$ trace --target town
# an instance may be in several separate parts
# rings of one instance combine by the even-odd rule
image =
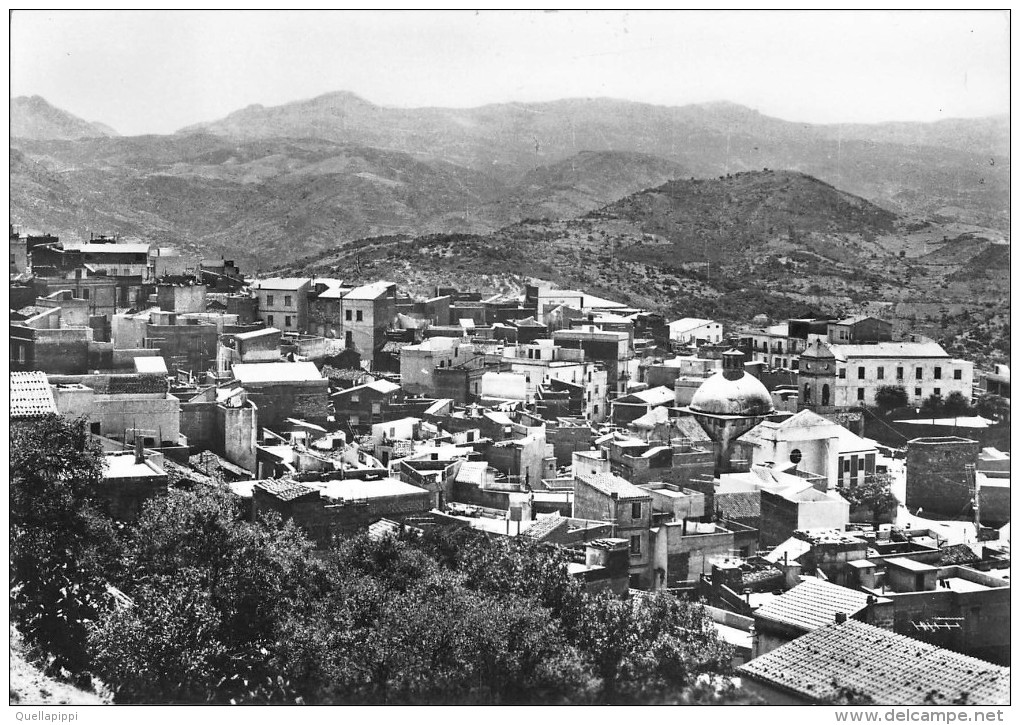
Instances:
[[[936,341],[918,334],[894,336],[891,321],[868,316],[776,320],[760,315],[736,325],[709,319],[669,319],[660,313],[531,279],[518,294],[494,295],[437,285],[430,296],[413,297],[394,283],[378,279],[250,276],[234,262],[110,233],[74,241],[10,226],[10,378],[12,430],[54,416],[84,422],[106,461],[96,495],[115,521],[135,523],[149,504],[176,488],[206,487],[228,493],[247,522],[272,514],[293,522],[323,554],[340,538],[416,537],[439,530],[473,529],[493,538],[525,540],[564,554],[567,573],[586,590],[634,602],[659,594],[702,603],[745,691],[770,704],[830,703],[841,698],[889,705],[1000,704],[1009,702],[1010,538],[1009,368],[954,358]]]

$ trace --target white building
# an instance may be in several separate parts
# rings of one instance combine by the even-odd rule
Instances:
[[[827,410],[876,405],[876,394],[883,386],[903,387],[910,405],[919,406],[927,398],[933,395],[944,398],[957,391],[969,401],[972,395],[973,363],[950,357],[941,346],[934,342],[890,342],[854,345],[829,344],[815,339],[801,355],[798,379],[801,407],[821,412]]]
[[[718,344],[722,342],[723,335],[722,324],[707,319],[693,318],[683,318],[678,320],[668,323],[669,339],[685,345],[696,344],[698,340],[712,344]]]
[[[798,471],[823,476],[827,481],[829,490],[838,487],[849,487],[863,483],[867,477],[875,473],[877,450],[874,444],[860,437],[843,427],[809,410],[804,410],[780,422],[764,421],[740,437],[735,444],[742,457],[752,464],[774,464],[778,466],[795,465]]]

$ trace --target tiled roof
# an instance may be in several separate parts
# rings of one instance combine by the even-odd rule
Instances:
[[[233,376],[244,385],[248,383],[270,383],[303,382],[324,380],[317,367],[312,362],[282,362],[278,363],[267,363],[235,364],[232,368]]]
[[[42,372],[11,372],[10,377],[10,414],[12,419],[34,418],[57,412],[52,392],[46,374]]]
[[[724,518],[741,522],[754,519],[761,519],[761,502],[760,491],[747,492],[717,493],[714,497],[715,508],[720,511]]]
[[[833,344],[829,346],[836,358],[845,361],[849,359],[866,358],[950,358],[944,349],[936,342],[883,342],[871,344]]]
[[[848,620],[843,623],[822,627],[747,663],[738,670],[740,674],[817,702],[831,701],[839,696],[841,689],[846,688],[867,696],[879,705],[1004,705],[1010,702],[1010,669],[947,650],[854,620]]]
[[[967,544],[958,544],[943,546],[939,551],[938,566],[944,566],[968,564],[974,563],[980,561],[981,557],[977,555]]]
[[[675,398],[674,391],[664,386],[660,386],[653,388],[628,394],[626,397],[634,397],[645,403],[656,406],[674,402]]]
[[[598,474],[591,476],[584,476],[579,479],[607,495],[617,494],[619,499],[638,498],[650,498],[650,494],[646,491],[639,488],[622,477],[612,474]]]
[[[378,282],[356,287],[346,294],[343,299],[350,300],[373,300],[383,296],[394,283],[385,281],[376,281]]]
[[[787,559],[795,561],[800,557],[810,552],[812,547],[810,542],[795,538],[790,538],[780,544],[764,557],[768,561],[772,563],[777,563]],[[715,500],[718,500],[718,493]]]
[[[545,540],[561,527],[569,524],[569,520],[561,516],[548,516],[537,520],[520,535],[539,541]]]
[[[869,594],[816,579],[807,579],[794,588],[759,608],[753,613],[756,619],[761,618],[810,631],[834,622],[836,614],[841,612],[850,617],[866,607]]]
[[[252,286],[258,289],[263,289],[273,291],[279,290],[284,291],[296,291],[307,285],[310,285],[311,281],[309,278],[269,278],[254,281]]]
[[[290,501],[310,493],[318,493],[317,489],[305,485],[297,482],[277,479],[270,479],[257,482],[255,488],[260,489],[266,493],[282,501]]]

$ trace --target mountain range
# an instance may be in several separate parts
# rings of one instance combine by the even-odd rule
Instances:
[[[954,221],[932,222],[901,216],[797,171],[761,171],[732,173],[721,178],[676,180],[635,193],[573,219],[553,220],[529,219],[486,234],[439,234],[366,238],[275,269],[275,275],[339,276],[353,283],[386,278],[417,294],[431,294],[437,283],[489,293],[517,294],[524,283],[543,280],[676,317],[687,316],[746,322],[762,312],[772,319],[821,314],[874,314],[893,321],[898,333],[917,332],[938,338],[956,353],[973,358],[1008,359],[1009,246],[1004,234]],[[960,347],[971,331],[981,338],[970,348]]]
[[[14,137],[36,139],[73,139],[93,137],[118,136],[117,132],[102,123],[86,121],[68,112],[53,106],[40,96],[18,97],[10,100],[10,135]]]
[[[709,178],[764,168],[800,171],[865,199],[897,215],[966,223],[1001,230],[1008,228],[1008,117],[904,124],[822,126],[782,121],[730,102],[668,107],[606,99],[577,99],[535,104],[500,104],[471,109],[389,109],[344,92],[270,108],[251,106],[219,120],[192,126],[170,135],[119,137],[51,106],[38,97],[12,99],[11,220],[54,233],[112,232],[146,236],[232,257],[252,267],[290,261],[364,237],[395,234],[486,233],[524,219],[569,219],[670,179]]]

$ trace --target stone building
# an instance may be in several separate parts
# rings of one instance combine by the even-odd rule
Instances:
[[[237,364],[233,368],[234,377],[238,385],[244,389],[259,411],[259,424],[270,429],[290,418],[297,418],[320,424],[326,422],[328,411],[328,383],[313,363],[306,362]]]
[[[252,514],[255,518],[260,512],[269,510],[277,512],[285,519],[292,519],[320,547],[327,546],[334,536],[353,535],[367,530],[369,525],[385,517],[410,514],[424,514],[430,510],[432,499],[430,492],[396,479],[362,480],[353,478],[340,480],[303,481],[273,479],[258,481],[253,485]]]
[[[268,327],[275,327],[285,332],[307,332],[309,321],[308,296],[311,283],[309,278],[271,278],[256,281],[253,286],[258,302],[259,315]]]
[[[949,436],[950,437],[917,438],[907,442],[906,473],[906,507],[914,512],[921,507],[928,512],[954,517],[970,514],[975,493],[975,472],[981,443],[966,438]]]
[[[584,519],[613,522],[615,530],[614,536],[629,541],[630,555],[629,571],[630,575],[630,586],[634,588],[647,588],[651,583],[649,568],[651,560],[650,532],[652,509],[652,497],[650,493],[613,474],[579,475],[575,473],[574,496],[572,517]]]
[[[390,328],[396,315],[396,284],[384,281],[380,281],[354,288],[341,299],[342,315],[341,323],[345,348],[357,350],[363,362],[373,363],[376,351],[381,350],[386,341],[385,331]]]

